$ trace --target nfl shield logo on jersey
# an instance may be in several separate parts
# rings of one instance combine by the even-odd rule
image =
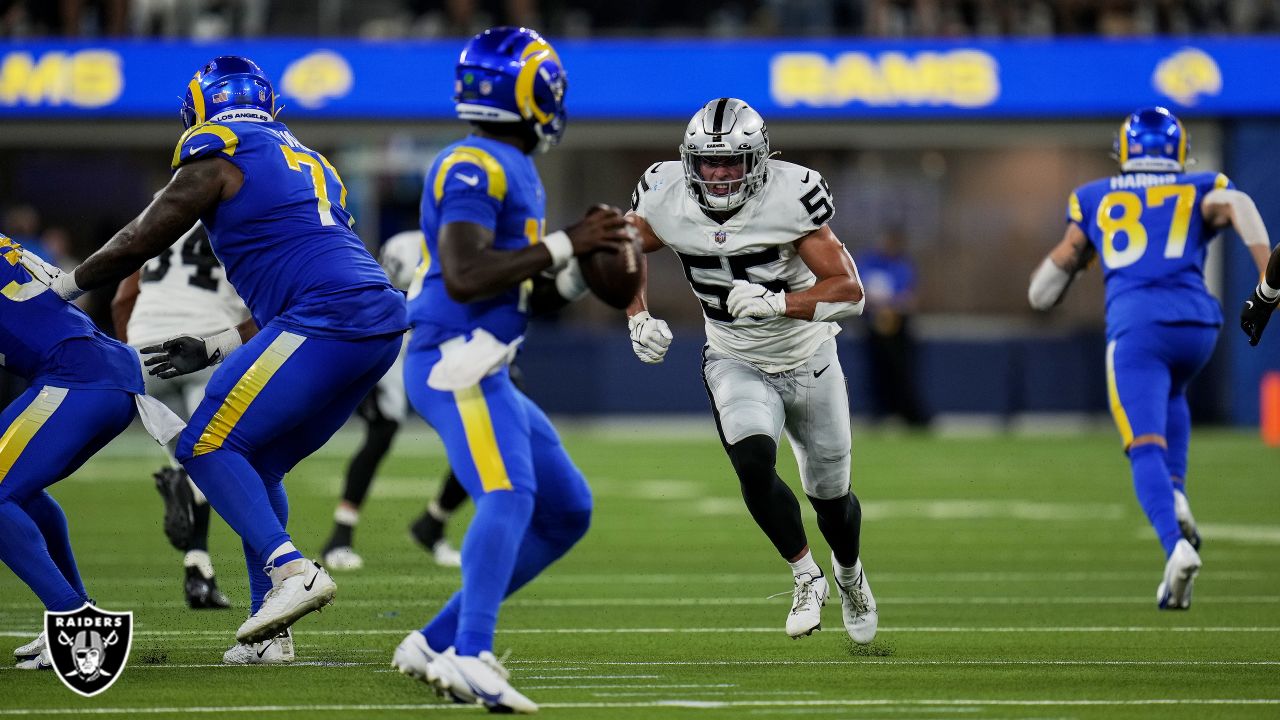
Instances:
[[[723,245],[727,242],[728,236],[728,232],[723,230],[719,230],[714,233],[713,240],[718,245]]]
[[[85,697],[90,697],[106,691],[118,678],[126,664],[131,647],[132,625],[132,612],[108,612],[85,603],[79,610],[67,612],[45,612],[45,628],[48,648],[53,668],[61,680],[68,688]]]

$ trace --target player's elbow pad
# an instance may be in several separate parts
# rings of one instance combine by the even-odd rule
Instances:
[[[861,315],[865,302],[865,298],[861,298],[855,302],[835,302],[831,303],[821,302],[816,303],[813,318],[814,322],[825,321],[833,321]]]
[[[1250,196],[1240,190],[1222,188],[1213,190],[1205,196],[1205,202],[1212,204],[1226,204],[1232,208],[1235,228],[1246,246],[1261,246],[1270,248],[1269,236],[1261,216]]]
[[[1058,303],[1066,292],[1072,278],[1071,274],[1057,266],[1050,258],[1046,257],[1032,275],[1028,293],[1028,300],[1033,309],[1043,311],[1048,310]]]

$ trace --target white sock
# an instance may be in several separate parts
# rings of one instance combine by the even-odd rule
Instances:
[[[1280,295],[1280,289],[1273,288],[1268,284],[1264,277],[1259,284],[1259,292],[1267,301],[1275,301]]]
[[[855,562],[854,566],[848,568],[841,566],[839,561],[832,555],[833,573],[838,583],[843,587],[847,588],[854,584],[860,571],[860,561]]]
[[[290,542],[285,542],[278,547],[271,553],[267,559],[267,565],[269,568],[274,566],[275,559],[287,553],[296,552],[297,550],[295,546]]]
[[[808,574],[814,578],[820,577],[824,574],[814,560],[810,551],[806,550],[805,554],[798,560],[793,562],[787,561],[793,571],[793,575],[798,576],[804,574]]]
[[[184,557],[184,567],[194,567],[198,568],[201,574],[206,580],[212,578],[214,573],[209,554],[205,551],[201,550],[189,550]]]
[[[334,519],[337,523],[348,526],[353,527],[357,525],[359,520],[359,511],[344,504],[341,504],[336,507],[334,514]]]
[[[451,516],[452,513],[443,509],[436,500],[431,500],[427,508],[427,511],[433,518],[442,523],[447,522]]]

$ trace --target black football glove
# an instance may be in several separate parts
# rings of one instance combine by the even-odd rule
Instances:
[[[1263,297],[1259,288],[1255,287],[1251,297],[1245,301],[1240,314],[1240,327],[1248,337],[1251,346],[1257,346],[1272,313],[1280,299],[1268,300]]]
[[[211,365],[210,356],[204,339],[190,336],[178,336],[165,341],[161,344],[142,348],[141,352],[149,356],[144,363],[150,374],[165,379],[195,372]]]

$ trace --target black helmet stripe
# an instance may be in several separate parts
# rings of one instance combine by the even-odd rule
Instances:
[[[717,103],[716,109],[714,115],[713,121],[712,134],[721,134],[725,132],[722,127],[725,111],[729,98],[720,98]]]

